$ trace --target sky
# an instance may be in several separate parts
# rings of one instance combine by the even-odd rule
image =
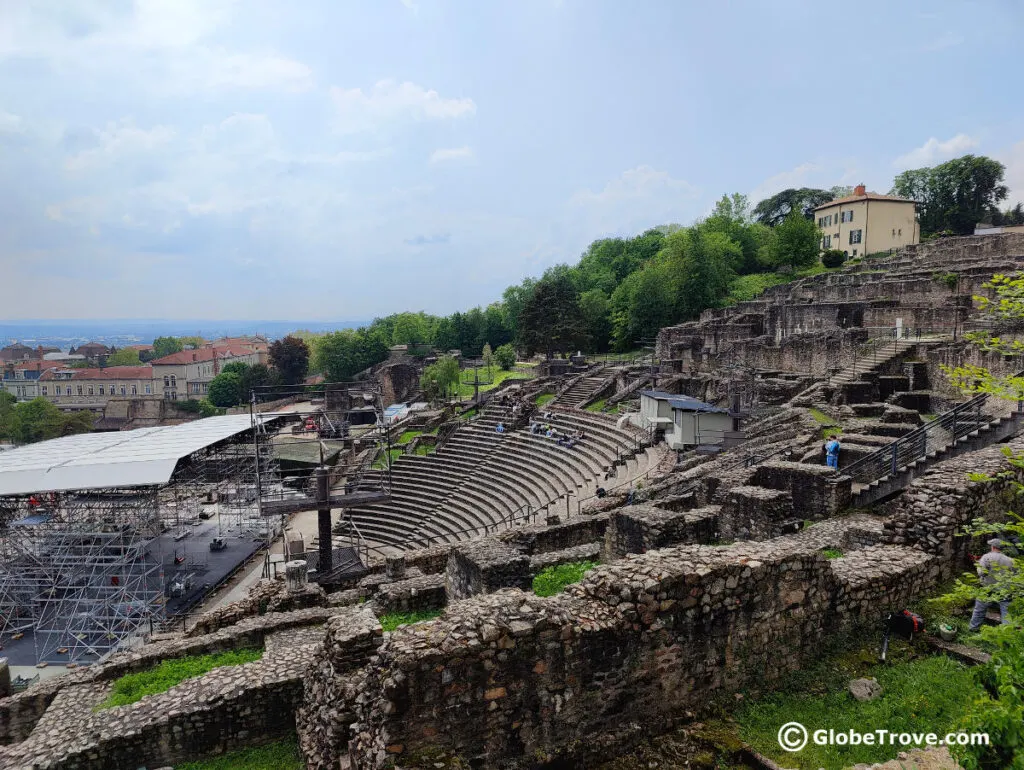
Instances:
[[[896,173],[972,152],[1004,161],[1012,201],[1024,199],[1024,102],[1013,93],[1024,64],[1024,6],[1018,0],[826,3],[799,0],[692,2],[685,0],[297,0],[0,0],[0,318],[353,319],[415,309],[444,314],[499,300],[504,288],[559,262],[574,263],[592,240],[704,217],[723,193],[744,192],[754,202],[787,187],[865,183],[872,191],[887,192]]]

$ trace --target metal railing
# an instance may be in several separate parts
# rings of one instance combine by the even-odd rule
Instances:
[[[842,474],[850,477],[856,482],[866,484],[887,476],[893,476],[902,468],[915,461],[925,458],[929,452],[941,449],[954,443],[959,439],[979,429],[989,418],[981,411],[988,398],[988,394],[981,394],[939,416],[934,420],[908,433],[886,446],[854,462],[842,469]]]

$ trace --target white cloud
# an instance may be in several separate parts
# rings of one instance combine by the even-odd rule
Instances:
[[[347,134],[371,131],[384,125],[398,121],[442,120],[463,118],[474,115],[477,107],[471,98],[443,98],[438,92],[410,82],[397,83],[393,80],[381,80],[365,93],[361,88],[347,89],[332,87],[330,92],[335,111],[334,127],[339,133]]]
[[[171,127],[159,125],[147,130],[136,127],[131,120],[108,124],[106,128],[96,132],[97,146],[81,152],[67,159],[65,166],[68,171],[79,171],[100,165],[117,161],[132,153],[148,153],[172,140],[177,133]]]
[[[1009,150],[999,154],[997,158],[1006,165],[1005,182],[1009,190],[1007,201],[1012,205],[1019,201],[1024,202],[1024,140],[1013,145]]]
[[[902,169],[923,167],[948,159],[965,152],[977,145],[977,140],[966,134],[960,133],[945,141],[941,141],[934,137],[930,138],[922,145],[899,157],[893,161],[893,166]]]
[[[753,205],[785,189],[804,187],[808,186],[808,178],[813,175],[819,175],[823,168],[815,163],[805,162],[792,169],[778,173],[766,179],[757,185],[749,194],[749,199]]]
[[[21,117],[4,111],[0,111],[0,133],[6,133],[13,134],[22,133],[24,129]]]
[[[699,213],[697,207],[700,191],[687,181],[673,178],[669,172],[657,170],[646,164],[626,171],[597,191],[588,189],[579,191],[570,198],[569,204],[573,211],[574,222],[572,226],[582,239],[590,239],[611,233],[634,234],[650,227],[668,223],[688,221]]]
[[[920,53],[928,53],[941,51],[958,46],[964,43],[964,39],[961,35],[951,32],[947,32],[934,39],[924,44],[916,50]]]
[[[464,146],[457,148],[448,148],[435,150],[430,157],[430,163],[436,164],[451,161],[471,160],[474,156],[474,151],[468,146]]]
[[[400,0],[401,4],[407,9],[415,13],[418,11],[418,3],[413,0]]]

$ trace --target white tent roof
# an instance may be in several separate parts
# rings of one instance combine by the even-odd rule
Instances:
[[[206,418],[175,426],[152,427],[120,432],[83,434],[45,441],[0,453],[0,496],[98,488],[146,486],[167,483],[180,459],[251,428],[251,418],[248,414]]]

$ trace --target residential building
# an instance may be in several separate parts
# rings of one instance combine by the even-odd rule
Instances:
[[[199,399],[207,395],[209,384],[220,372],[224,365],[234,362],[239,362],[251,365],[262,363],[259,352],[248,347],[233,346],[203,347],[193,350],[186,350],[151,361],[155,389],[167,400]]]
[[[81,369],[55,368],[44,371],[39,378],[39,395],[64,409],[88,409],[101,410],[111,398],[161,398],[154,379],[153,370],[151,366],[118,366],[103,368]]]
[[[19,401],[31,401],[39,395],[39,379],[41,372],[38,368],[29,368],[28,366],[15,364],[4,370],[1,383],[3,390],[11,394]]]
[[[728,410],[708,404],[688,396],[671,394],[662,391],[647,390],[641,391],[640,426],[646,428],[653,427],[664,432],[666,444],[672,449],[682,449],[705,445],[726,444],[739,437],[739,418],[732,415]]]
[[[267,338],[260,335],[249,335],[251,336],[229,337],[224,337],[214,341],[205,344],[204,347],[213,348],[221,348],[246,349],[259,354],[259,359],[258,363],[266,364],[268,360],[269,344]]]
[[[0,361],[7,363],[34,360],[39,357],[34,349],[16,342],[1,349],[0,350]]]
[[[97,364],[102,366],[105,362],[112,349],[100,343],[92,342],[88,342],[76,348],[72,348],[69,352],[79,355],[92,363]]]
[[[848,257],[855,257],[890,250],[919,242],[919,227],[916,215],[916,201],[868,192],[864,185],[857,185],[852,195],[831,201],[814,209],[815,221],[823,233],[820,246],[822,250],[837,249],[845,252]]]

